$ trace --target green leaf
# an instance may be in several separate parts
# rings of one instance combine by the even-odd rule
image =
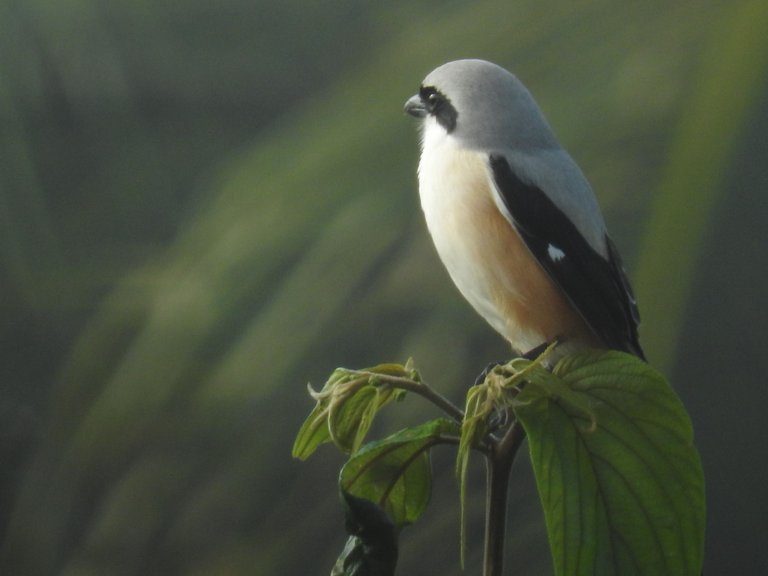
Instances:
[[[382,399],[377,388],[370,385],[365,385],[343,401],[332,403],[328,415],[328,425],[331,439],[342,451],[350,453],[355,452],[360,446],[372,423],[377,409]]]
[[[378,411],[390,402],[401,399],[405,392],[379,380],[378,375],[411,378],[419,376],[411,367],[410,361],[404,366],[397,364],[383,364],[361,371],[357,371],[340,368],[336,369],[320,391],[316,392],[310,386],[310,394],[316,401],[316,405],[299,430],[292,449],[293,457],[305,460],[321,445],[327,442],[333,442],[343,451],[347,453],[355,452],[361,445]]]
[[[327,423],[327,405],[324,405],[318,400],[316,405],[301,427],[294,442],[292,450],[292,457],[305,460],[323,443],[330,441],[330,432]]]
[[[383,508],[398,527],[410,524],[419,518],[428,504],[431,494],[431,467],[429,457],[429,449],[436,444],[446,442],[445,435],[459,437],[459,425],[447,419],[437,419],[413,428],[400,431],[384,439],[366,444],[350,458],[340,473],[340,488],[344,492],[374,503]]]
[[[504,400],[504,378],[487,377],[483,383],[472,386],[467,393],[465,407],[465,416],[461,425],[461,435],[456,460],[456,474],[459,485],[460,505],[460,554],[462,567],[464,567],[464,556],[466,545],[466,508],[467,474],[471,452],[489,433],[489,419],[494,415],[499,416],[500,411],[506,407]]]
[[[314,391],[310,385],[308,385],[309,394],[316,400],[316,405],[302,425],[294,442],[292,450],[292,457],[303,460],[307,459],[321,444],[331,441],[330,430],[328,424],[328,416],[329,408],[335,392],[336,386],[340,383],[348,380],[348,371],[340,368],[334,371],[319,392]]]
[[[330,576],[390,576],[394,574],[398,556],[398,529],[383,510],[368,500],[357,498],[342,490],[341,497],[344,504],[346,527],[350,536],[332,571]]]
[[[392,373],[383,371],[393,366],[400,366],[387,364],[365,370],[365,375],[359,375],[350,381],[352,384],[363,383],[354,393],[339,401],[331,403],[328,418],[328,425],[331,438],[338,448],[347,453],[354,453],[360,448],[379,410],[393,401],[399,400],[405,395],[404,391],[382,383],[377,379],[377,374],[382,374],[403,377],[400,373]]]
[[[543,503],[556,575],[700,575],[702,566],[705,510],[703,474],[698,454],[694,446],[692,427],[684,407],[664,378],[644,362],[624,353],[591,351],[561,359],[552,374],[557,386],[543,385],[534,378],[518,396],[514,409],[527,434],[539,493]]]

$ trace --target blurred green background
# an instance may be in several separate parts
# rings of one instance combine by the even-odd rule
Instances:
[[[425,378],[456,400],[486,362],[510,356],[505,344],[463,302],[436,258],[423,224],[416,191],[417,135],[401,106],[431,68],[458,57],[486,57],[516,72],[534,93],[562,141],[589,176],[635,284],[643,316],[642,339],[652,362],[668,375],[691,413],[706,473],[709,511],[706,574],[768,574],[765,377],[768,208],[768,6],[764,0],[620,2],[616,0],[284,1],[1,0],[0,13],[0,575],[220,575],[327,574],[345,539],[334,483],[342,458],[329,448],[302,464],[289,459],[293,436],[311,407],[305,384],[320,384],[335,366],[359,367],[414,357]],[[457,494],[450,451],[435,453],[436,492],[427,517],[404,533],[399,574],[459,574]],[[519,459],[512,489],[508,573],[551,574],[542,518],[525,457]],[[435,415],[422,401],[413,397],[384,415],[380,432]],[[480,511],[469,514],[468,574],[478,573]],[[483,469],[477,461],[473,473],[481,485]]]

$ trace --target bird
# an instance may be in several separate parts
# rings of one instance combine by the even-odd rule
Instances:
[[[557,343],[551,362],[569,353],[594,348],[623,351],[645,360],[638,333],[640,319],[637,304],[618,250],[608,232],[593,190],[578,165],[560,144],[532,95],[516,76],[497,64],[475,58],[444,63],[426,76],[417,93],[406,101],[404,111],[419,120],[421,152],[417,172],[420,201],[426,224],[437,251],[454,284],[469,303],[522,356],[553,343]]]

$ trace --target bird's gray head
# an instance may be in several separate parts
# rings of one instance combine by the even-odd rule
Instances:
[[[548,148],[558,147],[557,141],[533,98],[525,87],[515,76],[496,64],[481,60],[458,60],[443,65],[430,72],[422,83],[419,93],[410,98],[405,105],[405,111],[412,116],[427,119],[431,117],[447,132],[468,148],[482,150],[502,150]]]

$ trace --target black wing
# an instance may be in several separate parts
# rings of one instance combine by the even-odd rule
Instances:
[[[514,226],[531,252],[593,331],[607,348],[625,351],[645,359],[638,337],[639,312],[617,250],[609,236],[605,238],[608,251],[607,259],[594,250],[575,226],[541,189],[520,179],[503,156],[490,155],[490,165],[496,186],[513,220]]]

